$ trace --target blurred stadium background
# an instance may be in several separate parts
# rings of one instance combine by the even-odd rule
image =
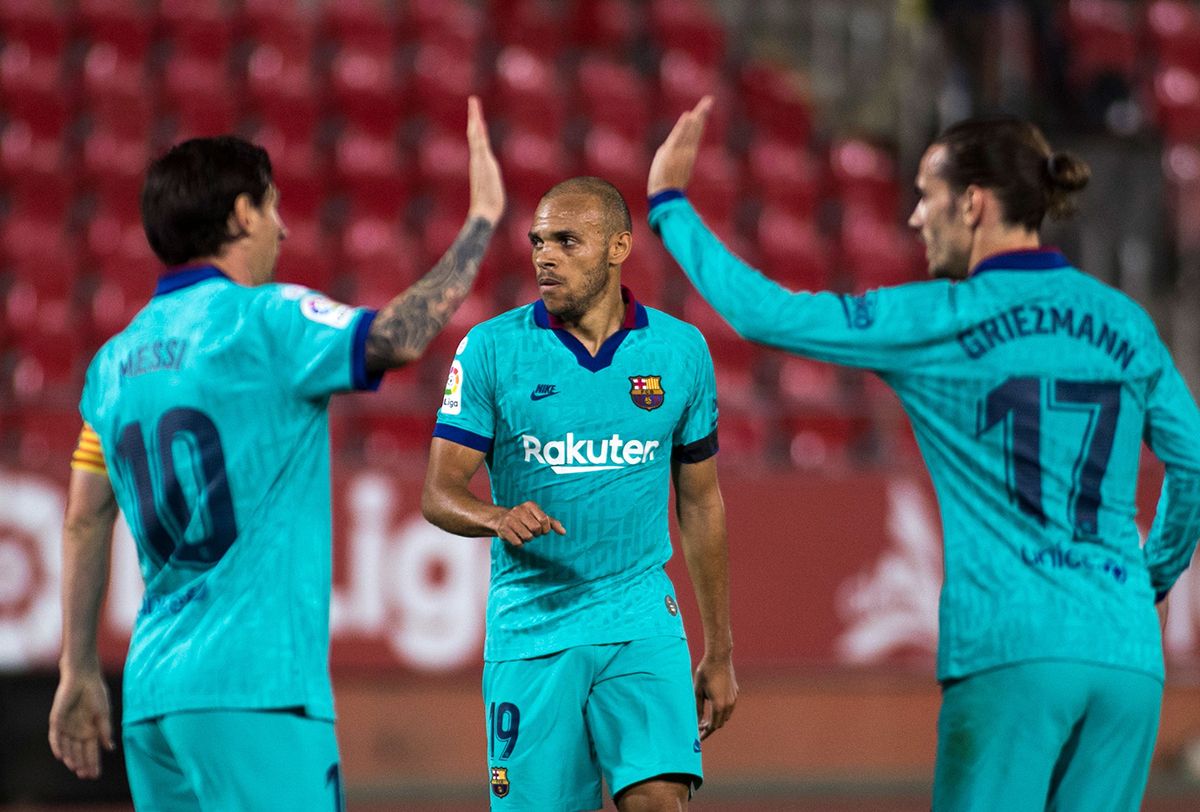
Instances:
[[[389,378],[379,396],[342,398],[333,409],[336,529],[333,664],[351,809],[479,810],[487,803],[479,683],[486,545],[444,536],[421,521],[416,501],[430,432],[452,350],[471,323],[536,296],[525,234],[537,199],[552,183],[574,174],[601,174],[623,189],[635,214],[635,249],[625,279],[641,299],[698,323],[710,340],[721,392],[721,470],[729,508],[737,660],[744,696],[734,721],[708,744],[708,782],[693,807],[711,810],[927,809],[938,697],[932,674],[941,550],[935,505],[903,415],[879,380],[748,346],[696,297],[645,226],[644,182],[651,154],[676,116],[706,92],[718,97],[691,195],[720,236],[769,275],[792,287],[857,290],[921,278],[924,253],[904,224],[913,201],[910,182],[925,144],[944,125],[972,113],[1013,111],[1041,122],[1054,145],[1081,153],[1095,170],[1078,219],[1047,234],[1086,270],[1125,289],[1153,314],[1193,387],[1200,383],[1200,6],[1180,0],[559,0],[2,0],[0,14],[0,804],[17,810],[88,801],[126,808],[119,752],[99,785],[78,783],[51,760],[44,738],[58,644],[58,531],[83,369],[94,350],[148,298],[158,267],[142,236],[137,201],[144,165],[168,145],[189,136],[236,132],[269,148],[289,232],[277,276],[376,306],[428,269],[454,237],[466,209],[465,95],[482,94],[511,199],[474,293],[423,362]],[[1169,684],[1148,809],[1200,809],[1200,584],[1188,574],[1173,594],[1168,636]],[[140,588],[127,531],[121,530],[102,635],[115,686]],[[1152,510],[1160,472],[1149,463],[1140,501]],[[671,564],[681,594],[690,592],[678,561]]]

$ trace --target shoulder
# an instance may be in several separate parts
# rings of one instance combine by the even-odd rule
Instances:
[[[468,331],[468,337],[473,340],[477,338],[482,341],[489,341],[502,340],[533,328],[533,304],[527,304],[510,310],[478,323]]]
[[[647,316],[647,328],[658,335],[685,347],[691,347],[697,350],[706,350],[707,346],[706,340],[699,328],[692,324],[656,308],[644,306]]]

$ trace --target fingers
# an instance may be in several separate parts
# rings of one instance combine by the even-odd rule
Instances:
[[[502,519],[498,527],[498,535],[509,543],[517,547],[534,538],[553,531],[561,535],[566,535],[565,527],[557,520],[547,515],[536,503],[529,501],[512,508]]]
[[[499,165],[492,150],[481,103],[478,97],[472,95],[468,100],[468,123],[467,132],[470,155],[470,204],[469,217],[482,217],[494,225],[502,216],[505,206],[505,195]]]

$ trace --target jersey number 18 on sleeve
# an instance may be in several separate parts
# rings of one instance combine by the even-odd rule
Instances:
[[[162,565],[169,561],[200,569],[210,567],[221,559],[238,535],[225,464],[223,449],[217,428],[209,416],[196,409],[180,407],[169,410],[160,417],[156,429],[157,456],[150,458],[140,422],[129,423],[120,433],[116,449],[132,478],[137,500],[138,521],[150,552]],[[206,511],[200,512],[189,506],[177,466],[177,446],[188,461],[186,473]],[[199,534],[190,532],[195,512],[202,525]]]
[[[1010,497],[1022,512],[1045,524],[1042,486],[1041,421],[1043,410],[1087,413],[1087,425],[1073,469],[1072,489],[1068,503],[1076,537],[1096,536],[1103,478],[1109,461],[1120,408],[1120,384],[1113,382],[1046,380],[1035,377],[1012,377],[990,391],[982,404],[977,435],[982,435],[998,424],[1008,423],[1005,439]],[[1049,402],[1043,405],[1043,391],[1050,393]]]

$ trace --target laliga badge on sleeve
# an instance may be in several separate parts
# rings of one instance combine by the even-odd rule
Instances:
[[[323,295],[315,293],[310,293],[301,297],[299,303],[302,314],[311,321],[339,329],[345,329],[353,321],[356,309],[344,304],[336,302]]]
[[[445,387],[441,413],[448,415],[456,415],[461,413],[462,400],[461,396],[464,373],[461,363],[456,358],[452,363],[450,371]]]

